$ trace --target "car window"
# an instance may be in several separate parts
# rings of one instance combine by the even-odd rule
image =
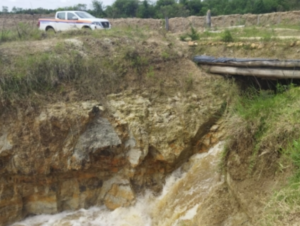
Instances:
[[[65,20],[65,14],[66,13],[62,12],[57,14],[57,18],[60,19]]]
[[[81,18],[95,18],[95,17],[88,13],[84,12],[75,12],[77,16],[79,16]]]
[[[76,14],[71,13],[67,13],[67,20],[74,20],[74,18],[78,18],[74,15]]]

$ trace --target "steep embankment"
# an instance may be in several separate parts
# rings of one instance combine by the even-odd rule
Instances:
[[[188,159],[194,153],[203,152],[225,134],[217,133],[210,139],[203,138],[223,114],[225,103],[229,97],[228,84],[221,78],[212,77],[199,70],[187,57],[186,49],[171,38],[162,36],[154,32],[145,34],[139,30],[130,30],[125,33],[118,31],[110,31],[106,33],[75,33],[81,36],[71,39],[51,39],[35,42],[8,43],[0,47],[1,80],[0,137],[0,178],[0,221],[2,226],[32,215],[72,210],[103,204],[110,209],[133,204],[137,194],[149,188],[156,192],[161,191],[165,176]]]
[[[289,177],[297,170],[299,139],[298,119],[299,89],[292,86],[278,85],[276,92],[262,90],[274,88],[275,81],[268,82],[249,78],[227,80],[219,76],[207,74],[190,61],[190,56],[196,54],[235,57],[266,57],[297,58],[297,43],[272,40],[255,43],[244,42],[232,43],[202,41],[188,51],[186,43],[181,43],[170,34],[135,29],[121,30],[116,29],[104,32],[73,31],[48,37],[41,41],[12,43],[8,42],[0,46],[0,164],[0,223],[6,225],[28,216],[104,205],[110,210],[133,205],[147,188],[156,194],[162,191],[167,176],[180,166],[185,173],[168,192],[161,195],[151,211],[152,225],[289,225],[297,222],[298,190],[284,188],[274,197],[274,192],[285,186]],[[189,158],[194,154],[206,152],[212,146],[228,138],[221,157],[215,152]],[[294,179],[294,185],[298,183],[299,172]]]

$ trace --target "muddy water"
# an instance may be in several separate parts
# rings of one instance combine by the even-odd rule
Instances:
[[[135,205],[127,208],[119,208],[114,211],[109,211],[104,207],[94,207],[87,210],[81,210],[73,212],[65,212],[54,215],[44,215],[28,218],[22,222],[16,223],[12,226],[167,226],[192,225],[189,223],[196,222],[202,224],[196,219],[204,201],[214,190],[219,184],[223,183],[223,179],[217,172],[217,166],[220,158],[219,155],[224,144],[219,143],[207,153],[194,155],[190,160],[190,164],[183,171],[181,168],[173,172],[167,179],[161,195],[157,198],[148,191],[143,197],[139,197]]]

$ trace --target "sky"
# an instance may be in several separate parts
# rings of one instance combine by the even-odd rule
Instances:
[[[86,4],[90,9],[92,1],[93,0],[0,0],[0,10],[2,10],[2,6],[6,6],[9,7],[9,11],[11,11],[12,7],[24,8],[25,9],[33,8],[37,8],[41,7],[47,9],[55,9],[59,7],[72,6],[76,5],[80,3],[82,4]],[[116,0],[100,0],[103,4],[105,6],[110,5]]]

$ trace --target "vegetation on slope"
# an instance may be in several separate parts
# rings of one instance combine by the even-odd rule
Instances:
[[[284,173],[291,175],[287,182],[287,185],[281,185],[282,188],[274,194],[271,200],[267,204],[259,221],[261,225],[289,225],[299,219],[297,213],[299,212],[300,198],[300,123],[299,125],[300,112],[299,108],[300,104],[300,87],[296,87],[292,84],[288,85],[284,85],[278,84],[275,92],[268,90],[266,91],[262,90],[258,91],[254,88],[250,88],[243,92],[241,96],[237,98],[235,103],[230,111],[229,124],[231,124],[232,138],[223,156],[223,162],[231,150],[240,150],[247,153],[246,161],[249,175],[256,174],[257,177],[267,172],[268,175],[274,175]]]
[[[43,41],[31,42],[19,42],[21,43],[9,42],[2,45],[0,49],[0,95],[2,99],[20,98],[24,98],[35,93],[55,92],[59,91],[63,92],[70,82],[82,93],[87,93],[92,91],[104,94],[114,92],[121,88],[121,85],[128,85],[124,76],[130,73],[134,80],[132,84],[141,83],[146,79],[149,83],[154,82],[163,82],[163,78],[151,79],[155,74],[154,62],[158,63],[174,60],[180,57],[174,47],[173,49],[172,39],[156,32],[148,32],[133,28],[126,29],[118,29],[102,32],[72,31],[55,35],[55,39],[51,36]],[[158,41],[147,42],[148,38],[158,39]]]

